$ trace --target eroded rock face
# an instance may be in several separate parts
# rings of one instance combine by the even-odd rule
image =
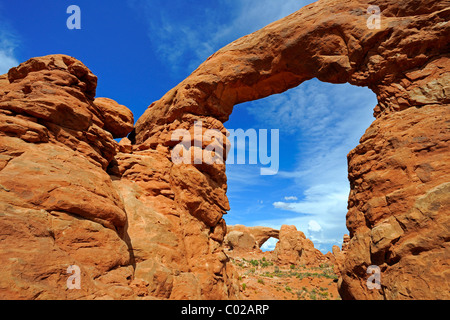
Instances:
[[[221,245],[226,232],[226,226],[221,214],[225,209],[210,210],[204,199],[227,208],[228,203],[224,193],[204,188],[197,191],[191,186],[200,181],[207,184],[210,179],[190,169],[174,167],[166,148],[141,151],[126,138],[119,145],[113,138],[125,137],[133,129],[134,119],[129,109],[108,98],[95,98],[97,78],[79,60],[63,55],[55,55],[32,59],[11,70],[8,75],[1,78],[0,120],[0,208],[1,258],[0,297],[7,299],[125,299],[148,298],[171,299],[226,299],[238,297],[237,278],[232,268],[225,265],[228,259]],[[70,275],[66,271],[73,265],[80,267],[81,290],[68,290],[66,282]],[[205,218],[205,223],[191,214],[190,207],[200,207],[193,213]]]
[[[275,258],[279,264],[294,265],[317,266],[323,263],[329,262],[329,259],[322,254],[319,250],[315,248],[313,242],[309,239],[307,239],[303,232],[296,230],[298,229],[294,226],[283,225],[280,230],[279,235],[279,241],[276,245],[275,249],[273,253]]]
[[[212,226],[192,215],[188,208],[191,201],[200,201],[190,193],[190,186],[198,179],[207,179],[194,171],[190,175],[174,166],[166,149],[162,148],[157,150],[136,150],[131,153],[117,153],[117,166],[110,169],[113,174],[114,185],[123,199],[128,219],[126,240],[130,245],[133,260],[135,264],[135,277],[148,287],[148,294],[154,297],[164,299],[236,299],[240,293],[237,284],[237,275],[231,265],[227,265],[228,258],[225,253],[222,245],[226,232],[226,222],[221,218]]]

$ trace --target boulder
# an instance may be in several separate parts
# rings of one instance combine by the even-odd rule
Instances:
[[[225,246],[232,250],[255,251],[260,251],[261,246],[270,238],[279,238],[279,230],[267,227],[248,227],[241,225],[236,225],[234,226],[227,226],[227,234],[224,242]]]
[[[285,265],[296,265],[315,266],[319,266],[320,264],[329,262],[329,259],[322,254],[319,250],[315,248],[313,243],[309,238],[308,240],[302,231],[298,231],[296,227],[294,226],[283,225],[280,230],[279,235],[279,241],[276,245],[275,249],[273,252],[275,258],[278,264]]]

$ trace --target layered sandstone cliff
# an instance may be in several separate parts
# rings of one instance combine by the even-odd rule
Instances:
[[[450,111],[449,96],[450,62],[449,1],[380,0],[381,29],[369,29],[367,9],[371,1],[361,0],[346,2],[320,0],[281,20],[234,42],[215,53],[185,80],[152,105],[137,122],[132,134],[119,145],[113,138],[124,137],[134,126],[130,111],[109,99],[95,99],[96,77],[82,63],[71,57],[60,55],[31,59],[0,78],[0,297],[30,299],[63,298],[114,298],[225,299],[238,297],[236,276],[223,249],[226,226],[223,216],[229,209],[224,163],[174,165],[171,160],[172,134],[176,129],[193,130],[195,121],[201,120],[205,129],[216,129],[223,133],[222,147],[227,144],[224,124],[236,104],[280,93],[315,77],[323,81],[367,86],[377,94],[376,119],[348,157],[351,188],[347,221],[350,239],[341,271],[340,292],[344,299],[408,299],[449,298],[449,262]],[[366,286],[367,268],[372,265],[381,267],[381,290],[371,290]],[[67,290],[67,268],[72,265],[81,267],[81,290]]]
[[[125,126],[121,125],[114,119],[95,105],[95,94],[97,79],[82,63],[73,58],[60,55],[32,59],[11,70],[1,83],[0,110],[1,123],[0,144],[0,208],[0,298],[5,299],[66,299],[108,297],[114,298],[130,296],[134,293],[128,286],[132,279],[133,271],[130,259],[129,246],[123,239],[126,232],[127,217],[121,196],[115,189],[106,169],[116,154],[116,143],[112,135],[116,133],[126,134],[133,125],[133,117],[126,108],[120,107],[120,111],[130,116],[124,120]],[[66,282],[69,276],[67,270],[72,264],[80,267],[82,284],[80,290],[68,290]],[[116,132],[112,128],[118,125],[127,130]]]

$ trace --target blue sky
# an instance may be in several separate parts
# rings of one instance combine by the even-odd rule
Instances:
[[[0,74],[6,73],[9,68],[32,57],[58,53],[74,56],[87,65],[99,78],[97,96],[109,97],[130,108],[138,120],[148,106],[185,78],[210,55],[228,43],[283,17],[312,2],[299,0],[219,0],[213,1],[195,0],[148,0],[70,1],[60,0],[20,1],[0,0]],[[295,225],[314,241],[316,247],[326,253],[335,244],[341,245],[343,236],[346,232],[345,219],[349,189],[346,154],[358,144],[359,139],[373,120],[372,111],[376,103],[376,96],[368,89],[345,85],[326,84],[314,79],[284,93],[237,106],[225,126],[230,129],[280,129],[280,172],[273,176],[260,176],[260,165],[228,165],[230,211],[225,217],[228,224],[261,225],[280,228],[282,224]],[[81,30],[70,30],[66,27],[67,7],[73,3],[81,7]],[[264,247],[268,249],[275,244],[271,241]]]

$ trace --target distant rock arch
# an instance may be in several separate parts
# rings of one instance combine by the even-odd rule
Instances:
[[[227,226],[227,234],[224,242],[230,249],[245,250],[249,251],[254,250],[260,249],[265,242],[272,238],[279,239],[279,235],[280,231],[272,228],[266,227],[248,227],[241,225],[237,225],[233,226]]]

